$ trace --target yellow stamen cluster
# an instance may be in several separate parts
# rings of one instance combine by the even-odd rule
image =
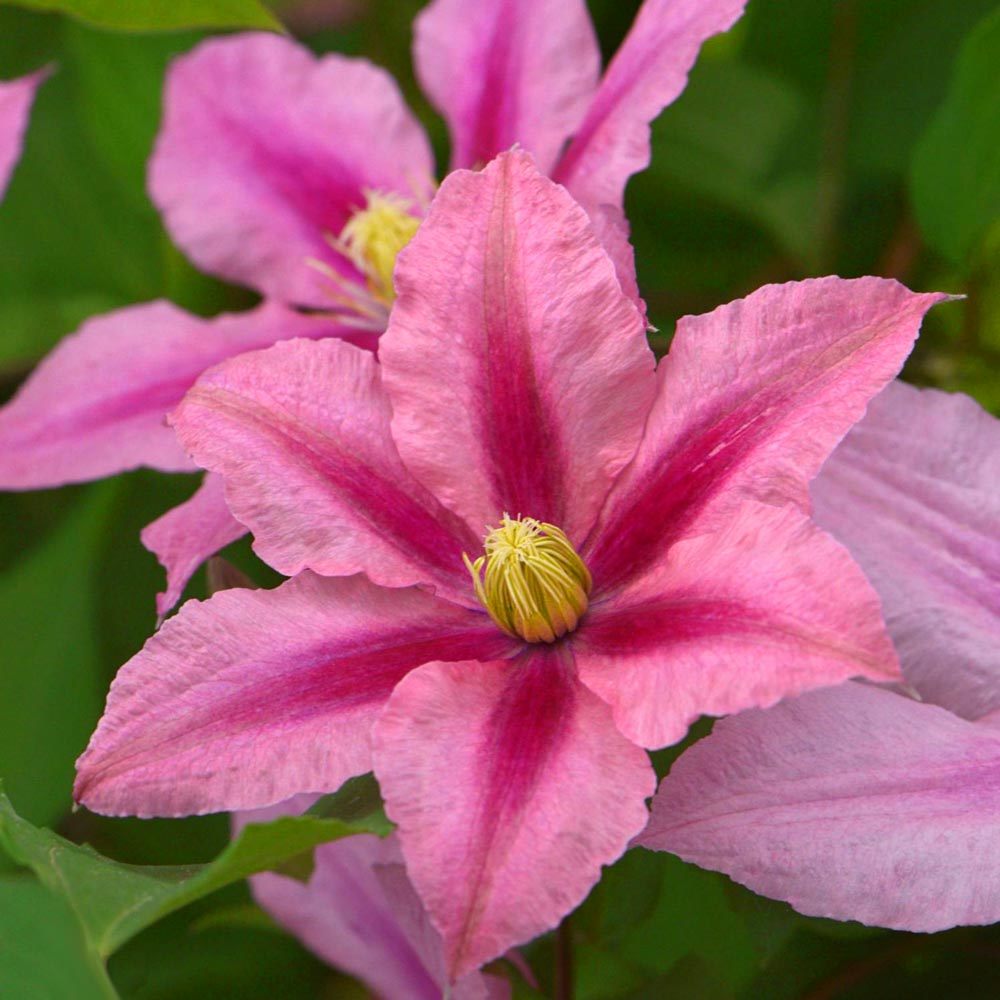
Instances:
[[[375,298],[390,307],[395,299],[393,272],[398,254],[410,241],[420,225],[420,219],[411,213],[411,203],[398,195],[367,191],[366,196],[366,207],[355,212],[345,225],[335,245],[367,276],[369,289]]]
[[[463,554],[466,565],[472,575],[476,595],[493,620],[504,630],[529,642],[552,642],[574,629],[587,608],[592,579],[588,570],[563,531],[554,525],[529,518],[511,519],[506,513],[499,526],[488,533],[484,542],[485,554],[473,562]]]

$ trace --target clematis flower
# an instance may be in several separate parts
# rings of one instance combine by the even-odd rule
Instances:
[[[407,875],[396,834],[383,839],[372,835],[355,835],[316,848],[314,869],[306,884],[287,876],[267,872],[249,879],[255,900],[273,917],[327,963],[363,981],[377,996],[390,1000],[440,1000],[449,987],[441,936],[434,928]],[[510,986],[503,978],[475,971],[463,977],[449,993],[455,1000],[500,1000],[510,996]],[[237,829],[248,822],[262,822],[309,808],[312,797],[300,797],[269,809],[240,814],[236,819]]]
[[[256,289],[274,302],[258,312],[203,321],[160,301],[92,319],[55,349],[0,416],[0,489],[37,489],[90,479],[145,465],[167,471],[189,470],[162,423],[201,371],[226,357],[290,337],[334,337],[373,345],[395,298],[392,275],[397,253],[411,238],[435,189],[429,142],[390,76],[364,59],[314,55],[277,34],[244,34],[206,41],[171,66],[166,86],[164,120],[149,167],[149,189],[175,242],[204,270]],[[599,49],[583,0],[436,0],[416,20],[415,61],[426,90],[452,128],[453,168],[481,164],[517,142],[532,152],[588,209],[629,293],[639,302],[622,208],[625,181],[650,160],[648,123],[682,91],[702,41],[736,21],[746,0],[648,0],[599,85]],[[245,532],[223,503],[221,487],[209,477],[190,499],[146,528],[141,538],[167,570],[167,588],[156,600],[161,617],[175,605],[192,574],[205,559]],[[325,317],[305,319],[290,306],[324,309]]]
[[[20,156],[27,123],[38,86],[46,79],[50,71],[44,69],[29,75],[9,81],[0,81],[0,200],[4,196],[11,175]]]
[[[150,165],[149,189],[175,242],[203,269],[290,304],[342,311],[379,330],[395,295],[391,277],[394,257],[412,236],[434,191],[434,165],[429,142],[390,75],[366,61],[329,54],[317,59],[305,48],[274,34],[245,34],[207,41],[174,63],[168,76],[163,124]],[[600,51],[584,0],[435,0],[416,18],[413,54],[416,73],[433,105],[443,114],[451,133],[451,169],[481,166],[517,143],[534,155],[540,169],[564,184],[591,215],[628,291],[638,298],[622,205],[626,181],[650,162],[649,123],[680,94],[703,41],[735,23],[746,0],[647,0],[602,79]]]
[[[868,414],[834,454],[813,486],[818,520],[849,546],[880,592],[908,686],[892,691],[852,682],[727,719],[681,757],[660,787],[642,844],[725,873],[759,893],[787,901],[804,913],[913,931],[935,931],[961,924],[984,924],[1000,920],[1000,499],[1000,424],[968,398],[894,383],[874,401]]]
[[[872,397],[897,373],[927,309],[943,296],[913,294],[893,281],[823,279],[764,288],[706,316],[681,320],[670,354],[655,371],[640,312],[625,293],[582,208],[522,153],[503,154],[482,171],[450,174],[395,270],[398,294],[379,360],[339,340],[289,341],[229,361],[202,376],[172,417],[180,439],[198,463],[223,478],[229,506],[254,535],[257,554],[291,579],[273,591],[230,590],[187,605],[119,672],[105,714],[80,762],[75,797],[90,809],[111,814],[170,815],[261,807],[303,792],[323,793],[374,767],[411,878],[443,940],[451,980],[558,923],[644,826],[655,778],[645,751],[680,739],[693,717],[733,712],[854,676],[891,681],[899,671],[875,593],[845,550],[808,519],[808,481]]]

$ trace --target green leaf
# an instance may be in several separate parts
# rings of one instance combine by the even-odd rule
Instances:
[[[789,84],[760,69],[736,62],[704,62],[695,67],[685,94],[663,114],[653,127],[653,153],[650,171],[661,185],[680,185],[736,211],[765,228],[780,246],[807,264],[815,256],[817,239],[813,207],[816,196],[815,169],[801,156],[795,140],[802,127],[807,108],[800,94]]]
[[[170,30],[189,28],[251,28],[281,30],[281,24],[264,5],[256,0],[2,0],[35,10],[61,12],[101,27],[127,31]]]
[[[79,926],[66,902],[33,879],[4,877],[0,882],[0,997],[30,1000],[114,1000],[117,996],[100,962],[88,949]]]
[[[115,489],[114,485],[92,488],[88,497],[29,556],[0,577],[0,618],[9,624],[0,631],[0,773],[22,811],[37,823],[53,823],[69,808],[74,761],[85,745],[103,706],[105,683],[96,652],[94,620],[95,581],[90,569]],[[18,530],[17,507],[5,496],[0,503],[6,526]]]
[[[321,844],[359,833],[381,832],[381,822],[351,821],[310,816],[283,817],[267,824],[249,824],[212,863],[205,865],[142,867],[122,864],[104,857],[88,847],[77,845],[48,830],[36,828],[16,814],[7,798],[0,789],[0,843],[15,860],[33,869],[44,884],[62,894],[72,907],[95,954],[107,957],[131,937],[166,915],[225,886],[261,871],[273,869]]]
[[[963,44],[949,94],[919,143],[911,169],[911,189],[918,220],[929,243],[953,262],[964,262],[989,226],[1000,216],[1000,72],[1000,9],[980,23]]]

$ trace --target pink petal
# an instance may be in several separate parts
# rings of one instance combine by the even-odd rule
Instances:
[[[645,800],[655,783],[647,756],[617,733],[606,706],[579,684],[563,650],[538,649],[510,662],[431,663],[412,673],[395,691],[375,728],[375,761],[388,815],[397,825],[410,876],[444,939],[448,972],[455,978],[551,927],[581,901],[599,877],[600,866],[616,859],[647,820]]]
[[[534,155],[542,172],[550,172],[563,145],[582,122],[597,84],[602,59],[584,0],[434,0],[415,21],[414,62],[422,87],[448,122],[452,138],[452,169],[482,165],[517,143]]]
[[[592,605],[573,640],[582,681],[612,706],[616,724],[628,738],[646,747],[660,747],[683,738],[691,721],[704,714],[720,715],[773,704],[784,696],[858,676],[887,681],[898,677],[899,666],[883,623],[877,595],[846,551],[794,507],[777,508],[748,502],[733,512],[727,525],[718,531],[679,542],[646,576],[625,591]]]
[[[1000,423],[966,396],[917,389],[896,381],[871,403],[868,413],[833,454],[812,486],[817,520],[848,546],[878,589],[907,680],[924,697],[968,718],[977,718],[1000,707]]]
[[[645,0],[629,34],[608,67],[581,127],[553,174],[589,210],[606,203],[622,208],[627,178],[648,166],[650,158],[650,122],[682,93],[703,41],[729,28],[741,15],[747,0]]]
[[[157,613],[162,618],[174,607],[191,577],[208,558],[246,533],[245,527],[233,518],[225,501],[222,478],[213,474],[208,474],[192,497],[148,525],[141,533],[142,544],[155,555],[167,573],[167,590],[157,595]]]
[[[234,359],[203,375],[171,418],[182,442],[198,463],[226,478],[226,498],[232,514],[255,535],[255,551],[278,571],[291,576],[306,568],[331,577],[365,571],[373,581],[390,587],[429,582],[474,603],[461,552],[477,550],[480,542],[408,474],[397,453],[389,429],[391,410],[381,384],[379,366],[371,353],[331,340],[322,342],[293,341]]]
[[[357,835],[320,846],[315,852],[315,869],[307,884],[276,874],[261,874],[249,880],[256,900],[269,913],[327,963],[361,979],[376,995],[392,1000],[439,1000],[447,985],[442,942],[406,874],[396,835],[383,840],[371,835]],[[509,984],[495,977],[474,973],[464,978],[452,995],[458,1000],[510,996]],[[237,815],[237,828],[249,822],[262,822],[307,808],[311,800],[300,797],[282,807]]]
[[[331,54],[318,59],[291,40],[271,34],[244,34],[205,42],[173,64],[168,74],[163,125],[150,163],[149,188],[174,240],[201,268],[285,301],[329,307],[331,283],[306,261],[316,258],[354,278],[356,274],[325,240],[328,235],[338,235],[353,210],[365,204],[365,189],[399,193],[419,200],[431,194],[433,163],[427,140],[389,74],[365,61]]]
[[[486,616],[443,602],[418,589],[384,590],[359,577],[332,581],[305,573],[272,591],[235,589],[219,592],[207,602],[188,601],[119,673],[111,688],[105,713],[78,765],[75,799],[94,811],[112,815],[172,816],[265,806],[301,793],[335,790],[348,777],[371,769],[370,726],[399,678],[428,660],[502,656],[511,643]]]
[[[506,511],[556,523],[573,538],[581,538],[592,522],[613,478],[632,456],[655,388],[652,355],[646,344],[641,316],[621,292],[611,263],[594,236],[585,214],[563,190],[539,174],[527,153],[503,154],[479,174],[461,170],[446,178],[419,233],[400,256],[395,278],[399,296],[380,346],[380,358],[393,408],[393,432],[405,464],[449,507],[480,532]]]
[[[32,489],[91,479],[144,465],[168,471],[190,471],[193,467],[164,419],[204,369],[232,355],[290,337],[354,336],[358,333],[318,317],[305,317],[272,304],[251,311],[203,320],[162,301],[122,309],[89,320],[75,333],[64,339],[33,373],[11,402],[0,411],[0,489]]]
[[[652,821],[638,842],[648,847],[672,852],[703,867],[720,870],[759,893],[786,900],[803,913],[915,931],[934,931],[960,924],[988,924],[1000,919],[1000,732],[988,726],[966,722],[937,707],[916,702],[895,693],[857,684],[809,694],[764,711],[750,711],[717,724],[712,734],[682,755],[654,799]]]
[[[49,75],[50,69],[44,69],[17,79],[0,82],[0,200],[4,195],[13,170],[20,157],[29,116],[37,88]]]
[[[946,295],[912,293],[892,280],[823,278],[766,287],[704,316],[681,318],[668,357],[659,364],[659,392],[634,462],[619,479],[585,554],[595,579],[607,587],[655,560],[674,540],[724,523],[733,507],[748,497],[779,505],[791,502],[808,510],[808,484],[845,432],[862,416],[869,401],[896,374],[910,350],[925,312]]]

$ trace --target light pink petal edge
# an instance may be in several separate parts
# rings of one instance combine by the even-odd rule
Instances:
[[[24,136],[37,89],[51,73],[51,68],[44,68],[29,75],[12,80],[0,81],[0,200],[4,196],[12,173],[21,155]]]
[[[882,599],[889,628],[899,653],[905,677],[924,697],[968,718],[976,718],[1000,708],[1000,422],[967,397],[895,382],[873,401],[867,414],[832,455],[811,487],[817,520],[848,547],[873,582]]]
[[[167,573],[167,589],[156,596],[157,614],[162,618],[175,606],[192,576],[207,559],[246,533],[246,528],[233,518],[225,502],[223,478],[209,473],[191,497],[144,528],[141,534],[142,544],[155,555]]]
[[[935,931],[962,924],[986,924],[1000,920],[1000,732],[991,726],[967,722],[935,706],[920,703],[893,692],[854,683],[830,690],[811,693],[764,711],[750,711],[718,723],[713,733],[683,754],[657,792],[650,824],[638,841],[647,847],[669,851],[706,868],[722,871],[761,894],[786,900],[803,913],[913,931]]]

